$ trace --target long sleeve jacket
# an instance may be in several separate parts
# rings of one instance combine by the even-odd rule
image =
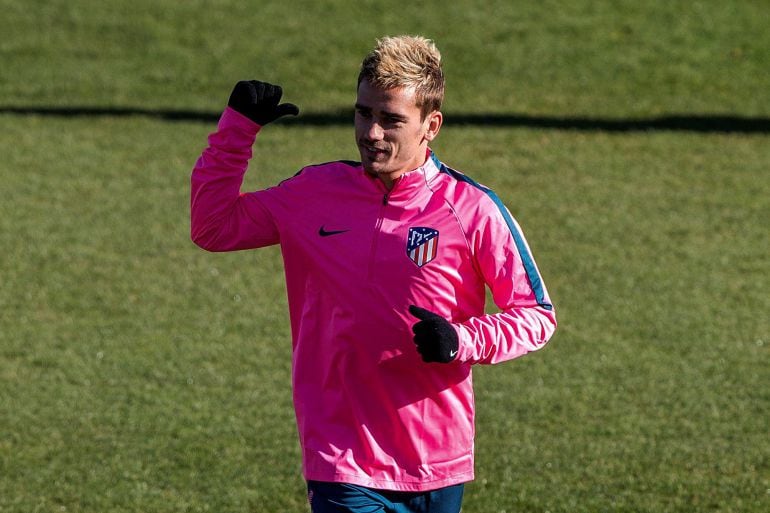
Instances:
[[[191,197],[191,239],[208,251],[234,251],[280,244],[284,262],[292,338],[292,378],[294,403],[306,479],[357,484],[382,489],[410,491],[429,490],[473,480],[474,402],[471,371],[473,364],[491,364],[515,358],[543,347],[556,327],[555,311],[520,227],[494,192],[440,162],[431,151],[422,166],[399,177],[390,191],[355,162],[341,161],[305,167],[295,176],[265,190],[246,193],[240,191],[259,126],[228,107],[193,170]],[[459,335],[457,359],[448,364],[424,363],[415,349],[411,327],[416,321],[407,311],[411,303],[432,310],[450,321]],[[485,287],[489,288],[499,313],[485,314]]]

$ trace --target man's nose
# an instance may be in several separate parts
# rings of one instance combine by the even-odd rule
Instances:
[[[384,132],[380,124],[376,121],[372,121],[369,125],[367,135],[370,140],[382,140]]]

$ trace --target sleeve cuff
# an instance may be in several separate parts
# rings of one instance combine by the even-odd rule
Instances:
[[[220,129],[225,128],[237,128],[255,135],[261,130],[262,126],[256,123],[247,117],[228,106],[226,107],[219,120],[218,126]]]
[[[451,324],[457,333],[458,337],[458,352],[455,361],[466,363],[473,363],[475,359],[474,350],[475,345],[471,334],[467,328],[461,324]]]

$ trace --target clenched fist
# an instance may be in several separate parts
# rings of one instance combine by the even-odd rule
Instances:
[[[414,341],[420,354],[425,362],[449,363],[455,359],[457,355],[459,344],[457,332],[447,320],[437,314],[426,309],[411,305],[408,311],[420,321],[413,325]]]

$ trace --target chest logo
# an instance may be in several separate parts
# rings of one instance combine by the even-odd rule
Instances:
[[[410,227],[408,234],[406,248],[407,255],[419,268],[433,260],[437,254],[439,236],[439,232],[435,229],[424,227]]]
[[[318,234],[322,237],[326,237],[339,234],[345,233],[349,231],[350,230],[344,229],[346,230],[327,230],[326,231],[325,226],[322,225],[319,229]]]

